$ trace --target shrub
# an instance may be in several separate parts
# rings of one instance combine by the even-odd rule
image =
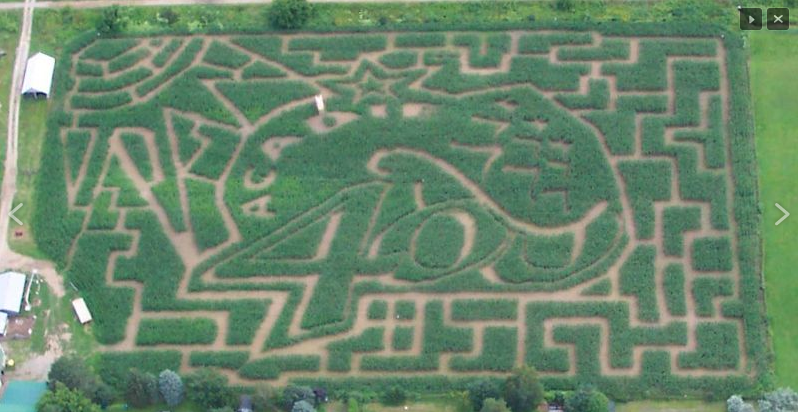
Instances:
[[[483,406],[479,410],[479,412],[510,412],[509,408],[504,400],[492,398],[489,398],[484,400]]]
[[[490,398],[497,399],[501,397],[501,389],[495,380],[480,378],[468,384],[467,389],[469,399],[473,410],[476,411],[482,411],[484,402]]]
[[[530,366],[525,365],[515,370],[511,376],[506,379],[503,390],[504,397],[510,409],[514,412],[528,412],[537,408],[544,398],[543,388],[538,378],[537,371]]]
[[[228,385],[228,381],[226,377],[218,372],[205,368],[196,371],[185,377],[186,387],[187,399],[206,409],[221,408],[233,404],[235,400],[235,395],[232,389]]]
[[[268,11],[268,17],[272,26],[282,29],[297,29],[303,27],[313,14],[313,6],[305,0],[275,0],[272,4]]]
[[[311,402],[315,402],[315,395],[311,387],[294,385],[289,384],[283,389],[282,397],[283,407],[288,410],[292,409],[295,403],[302,401]]]
[[[143,408],[151,405],[158,401],[158,382],[156,377],[149,373],[141,372],[136,369],[132,369],[129,373],[126,383],[125,396],[125,401],[133,406],[137,408]]]
[[[70,412],[100,412],[100,407],[94,404],[83,394],[78,390],[68,388],[59,382],[53,389],[45,393],[39,400],[36,405],[37,412],[69,411]]]
[[[52,365],[48,374],[48,387],[52,392],[56,389],[59,383],[71,390],[77,390],[85,396],[92,397],[97,388],[98,382],[96,375],[91,371],[83,360],[73,355],[59,357]]]
[[[118,5],[113,5],[104,9],[103,10],[101,16],[96,25],[97,31],[103,34],[115,34],[121,32],[127,25],[127,19],[122,10]]]
[[[408,397],[406,390],[398,386],[394,386],[385,391],[382,395],[381,400],[382,403],[389,406],[398,406],[404,404]]]
[[[565,401],[565,412],[609,412],[609,401],[605,395],[590,386],[580,388],[568,396]]]
[[[179,375],[168,369],[161,372],[158,379],[158,385],[159,391],[166,404],[171,407],[174,407],[178,405],[182,402],[184,395],[184,387],[183,382]]]
[[[727,412],[755,412],[753,406],[743,401],[743,399],[738,395],[734,395],[727,399],[726,403],[727,407],[726,408]]]
[[[798,394],[790,388],[781,388],[771,392],[767,393],[762,400],[760,400],[758,404],[760,412],[781,412],[794,411],[798,410]]]
[[[497,299],[485,300],[470,299],[466,300],[462,299],[457,299],[452,302],[451,309],[451,316],[453,320],[458,321],[493,320],[511,320],[517,318],[517,312],[518,302],[514,300]]]
[[[314,412],[316,411],[314,407],[310,402],[303,400],[295,403],[294,404],[291,409],[291,412]]]

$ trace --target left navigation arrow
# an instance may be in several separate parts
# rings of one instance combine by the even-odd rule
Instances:
[[[23,225],[23,222],[19,220],[15,215],[14,217],[14,213],[20,209],[23,205],[21,202],[20,204],[13,208],[9,213],[9,217],[13,220],[19,225]]]

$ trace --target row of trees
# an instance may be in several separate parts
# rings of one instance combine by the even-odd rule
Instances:
[[[573,392],[568,393],[560,392],[553,393],[547,400],[542,385],[534,368],[527,366],[518,369],[501,385],[494,380],[482,379],[472,382],[468,387],[468,394],[473,410],[480,412],[529,412],[535,410],[544,400],[569,412],[607,412],[609,408],[609,400],[604,394],[590,386],[584,386]]]
[[[274,0],[265,17],[274,28],[283,29],[298,29],[304,26],[313,15],[315,9],[305,0]],[[122,32],[128,26],[129,20],[124,8],[114,5],[103,10],[101,17],[98,21],[96,28],[101,34],[114,34]],[[159,11],[157,18],[158,22],[168,27],[172,26],[180,20],[180,14],[171,7],[165,7]]]

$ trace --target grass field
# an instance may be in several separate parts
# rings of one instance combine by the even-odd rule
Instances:
[[[758,162],[760,166],[760,187],[764,218],[763,225],[765,256],[766,303],[775,357],[776,378],[779,385],[798,387],[798,329],[794,326],[798,309],[798,274],[795,269],[798,265],[798,255],[794,247],[794,240],[798,238],[798,185],[795,178],[798,174],[798,101],[790,96],[798,96],[798,84],[795,80],[794,69],[798,63],[798,34],[793,31],[789,33],[756,33],[751,35],[751,74],[756,123],[756,138]],[[774,203],[778,203],[794,214],[778,226],[773,225],[782,215]]]

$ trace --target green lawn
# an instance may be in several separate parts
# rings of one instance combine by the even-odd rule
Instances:
[[[756,123],[756,140],[758,160],[760,167],[760,183],[761,203],[764,210],[763,230],[765,255],[764,270],[766,282],[766,301],[772,341],[775,352],[776,384],[798,388],[798,330],[793,323],[798,312],[798,273],[794,270],[798,265],[798,254],[794,242],[798,237],[798,155],[798,97],[798,83],[795,79],[795,70],[798,65],[798,33],[794,31],[787,33],[764,32],[751,34],[751,73]],[[795,215],[789,218],[778,226],[773,225],[783,214],[773,205],[777,202]]]

